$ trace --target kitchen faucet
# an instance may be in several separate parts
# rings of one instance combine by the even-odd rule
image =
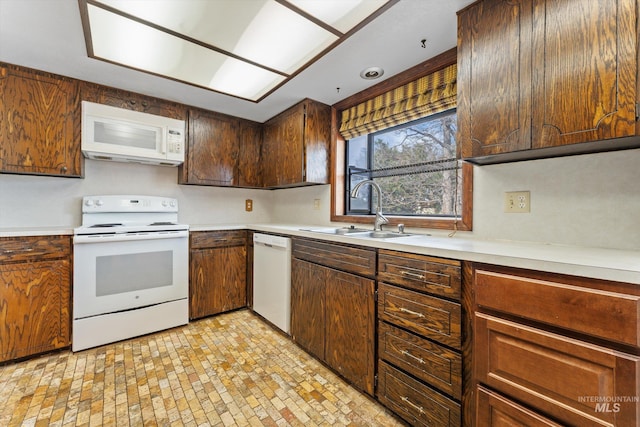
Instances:
[[[372,180],[365,180],[360,182],[354,186],[351,192],[351,197],[356,198],[360,188],[365,184],[368,184],[377,191],[377,198],[376,217],[374,223],[374,231],[382,231],[382,225],[388,223],[389,221],[382,213],[381,207],[382,201],[382,193],[380,188],[378,184]]]

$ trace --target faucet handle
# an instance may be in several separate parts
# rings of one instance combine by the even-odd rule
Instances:
[[[401,223],[402,224],[398,224],[398,232],[402,234],[404,233],[404,231],[405,225]]]

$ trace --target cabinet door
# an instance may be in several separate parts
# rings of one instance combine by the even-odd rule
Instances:
[[[534,52],[533,95],[533,147],[537,148],[601,140],[634,135],[636,131],[635,106],[637,95],[636,82],[637,60],[636,0],[580,0],[566,1],[549,0],[537,2],[535,7]]]
[[[478,387],[477,392],[477,410],[476,425],[490,427],[560,427],[560,425],[540,415],[505,398],[500,395],[482,387]]]
[[[181,183],[186,184],[194,184],[218,186],[235,186],[238,181],[237,171],[239,147],[238,120],[227,116],[203,110],[192,109],[189,111],[188,134],[186,164],[182,166]]]
[[[70,342],[70,285],[71,275],[69,260],[52,260],[0,265],[0,346],[0,361],[10,360],[69,346]]]
[[[238,168],[238,185],[242,187],[262,187],[261,160],[262,130],[261,124],[244,120],[240,120],[240,142]]]
[[[220,313],[246,306],[246,248],[242,246],[233,246],[192,250],[190,264],[190,318],[193,319]]]
[[[527,149],[531,147],[531,63],[532,12],[533,0],[485,0],[459,14],[458,53],[458,136],[463,158],[475,157]]]
[[[323,361],[325,357],[325,332],[326,328],[325,315],[325,303],[326,299],[325,284],[328,269],[311,263],[293,258],[292,263],[291,292],[291,338],[303,348]]]
[[[374,390],[375,302],[374,298],[375,284],[373,280],[334,270],[327,269],[326,293],[326,336],[325,359],[328,365],[333,368],[360,389],[372,395]]]
[[[304,182],[304,104],[298,104],[297,106],[276,117],[265,124],[262,155],[264,184],[266,187],[285,186]]]
[[[80,147],[80,114],[77,82],[48,74],[25,70],[11,66],[1,66],[0,71],[0,124],[0,170],[4,172],[82,177],[82,159]]]

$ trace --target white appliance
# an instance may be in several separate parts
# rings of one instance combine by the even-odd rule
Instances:
[[[84,196],[82,206],[82,226],[74,230],[73,305],[73,321],[72,350],[76,351],[181,325],[188,324],[188,225],[177,224],[178,204],[176,199],[162,197],[109,195],[105,196]]]
[[[142,163],[159,165],[176,166],[184,162],[185,138],[185,121],[181,120],[94,103],[82,100],[82,126],[81,149],[85,156],[92,159]]]
[[[254,242],[253,301],[253,310],[274,325],[286,333],[290,335],[291,263],[291,239],[279,236],[255,233],[253,238]]]

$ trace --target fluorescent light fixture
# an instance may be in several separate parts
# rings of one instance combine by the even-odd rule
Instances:
[[[80,0],[89,56],[256,102],[263,98],[344,39],[349,31],[385,6],[394,4],[397,0],[220,0],[91,0]]]

